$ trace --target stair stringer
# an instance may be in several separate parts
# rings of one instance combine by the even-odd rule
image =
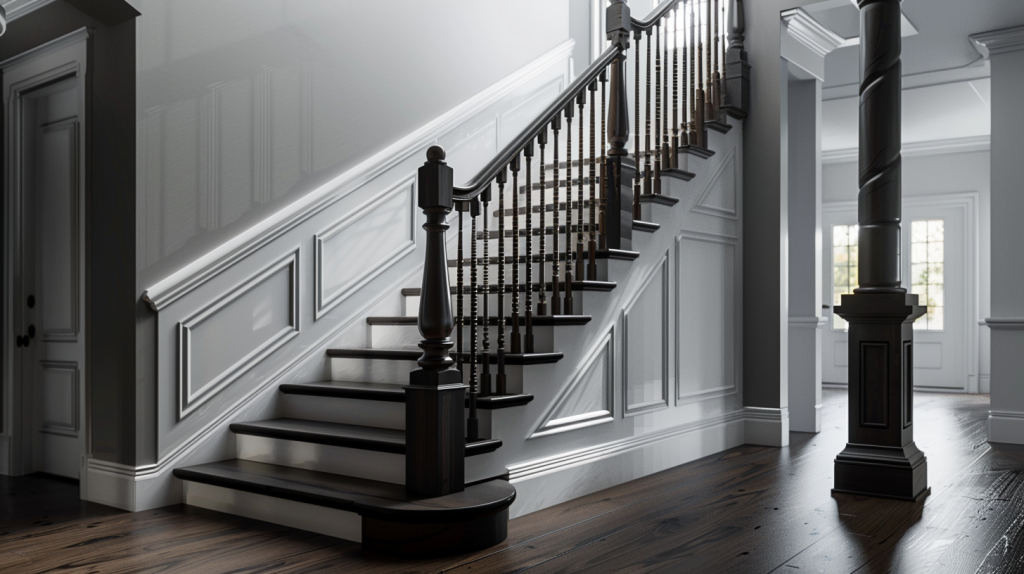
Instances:
[[[743,410],[741,365],[742,173],[736,169],[732,183],[736,209],[735,215],[699,209],[698,198],[715,185],[725,162],[742,162],[743,125],[737,121],[728,134],[711,133],[712,157],[689,162],[697,177],[689,182],[666,178],[663,184],[664,193],[682,200],[675,206],[659,206],[651,213],[662,228],[651,234],[634,234],[633,249],[641,254],[636,261],[609,261],[608,279],[618,283],[617,288],[588,303],[586,312],[594,317],[588,325],[562,328],[555,333],[554,348],[566,356],[559,363],[522,367],[522,390],[536,398],[522,408],[481,412],[484,434],[504,441],[502,449],[484,456],[495,469],[506,468],[519,494],[510,515],[519,516],[743,444],[747,413]],[[667,336],[669,384],[664,406],[627,414],[625,406],[626,386],[632,384],[623,371],[623,349],[628,345],[632,356],[644,348],[629,338],[641,336],[650,345]],[[690,340],[700,325],[680,324],[681,310],[699,308],[703,303],[699,287],[713,287],[716,276],[732,294],[728,309],[732,325],[718,325],[719,355],[703,357],[722,368],[697,369],[679,362],[681,340]],[[592,384],[611,385],[613,402],[610,417],[594,417],[591,425],[550,425],[550,420],[580,381],[580,371],[611,342],[611,382],[598,377]],[[665,333],[659,321],[651,321],[648,327],[627,335],[622,312],[635,304],[649,278],[664,264],[668,271],[668,296],[663,304],[670,321]],[[707,262],[707,269],[680,269],[695,251]],[[720,380],[695,380],[700,372],[721,373]],[[575,414],[587,419],[587,413],[559,413],[560,419]],[[679,279],[707,276],[703,283]],[[722,270],[726,262],[731,268],[727,274]],[[658,287],[647,292],[661,294]]]

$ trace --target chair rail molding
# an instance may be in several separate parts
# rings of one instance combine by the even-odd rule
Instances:
[[[982,57],[988,59],[993,55],[1024,49],[1024,25],[1015,27],[980,33],[970,35],[969,38],[972,44]]]
[[[793,38],[822,58],[832,51],[845,45],[846,39],[831,30],[809,15],[802,8],[795,8],[781,13],[782,20],[785,24],[786,30]]]
[[[933,155],[956,153],[967,153],[991,150],[991,138],[987,135],[906,143],[902,144],[902,157],[919,157]],[[858,161],[858,148],[846,148],[844,149],[822,150],[822,164],[833,164]]]
[[[570,39],[523,67],[361,163],[280,210],[145,290],[143,300],[158,312],[211,278],[347,196],[362,186],[434,143],[440,136],[449,132],[553,66],[563,62],[571,55],[575,42]]]
[[[994,330],[1024,330],[1024,317],[1013,318],[1007,317],[991,317],[984,320],[983,324]]]

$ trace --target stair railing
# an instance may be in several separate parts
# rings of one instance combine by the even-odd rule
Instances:
[[[632,221],[641,219],[641,202],[662,192],[661,177],[678,166],[677,154],[689,148],[707,148],[707,121],[724,121],[726,111],[737,117],[746,110],[745,83],[722,76],[718,62],[726,62],[726,71],[747,74],[742,46],[742,0],[665,0],[643,21],[632,18],[625,0],[610,0],[605,19],[609,46],[554,101],[467,182],[456,187],[442,147],[431,147],[419,172],[419,205],[426,215],[426,252],[418,321],[422,338],[419,369],[411,373],[407,394],[407,490],[418,495],[435,496],[463,490],[465,443],[480,440],[477,397],[509,394],[506,366],[512,359],[522,364],[536,352],[536,322],[579,312],[572,293],[601,276],[599,261],[631,247]],[[631,35],[634,42],[634,106],[633,165],[629,165],[628,141],[630,137],[627,73]],[[449,262],[445,245],[446,220],[454,207],[458,230],[457,258]],[[729,52],[719,35],[728,2],[732,16]],[[469,216],[469,284],[465,283],[466,258],[464,220]],[[456,276],[456,315],[452,315],[450,269]],[[489,210],[496,184],[498,210]],[[488,317],[493,299],[499,317]],[[491,270],[496,271],[497,284],[490,283]],[[448,353],[452,346],[458,347],[454,358]],[[496,218],[496,232],[488,223]],[[495,365],[492,389],[491,362]]]

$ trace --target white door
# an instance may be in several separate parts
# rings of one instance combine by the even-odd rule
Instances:
[[[937,197],[905,198],[903,207],[902,246],[903,285],[910,292],[919,294],[921,305],[929,305],[929,313],[915,322],[914,387],[920,389],[978,392],[969,379],[969,360],[977,343],[972,334],[970,317],[974,316],[976,269],[974,250],[976,229],[972,223],[974,199],[962,196]],[[823,230],[831,242],[831,249],[824,250],[824,292],[831,294],[829,305],[839,304],[841,294],[850,292],[857,287],[857,233],[855,204],[825,206],[823,213]],[[831,310],[822,310],[828,322],[823,338],[823,382],[846,384],[848,380],[847,324]]]
[[[848,357],[847,352],[848,326],[845,320],[834,314],[834,307],[840,304],[840,295],[851,292],[857,285],[858,235],[857,214],[855,209],[832,210],[825,207],[822,216],[822,229],[825,243],[823,251],[822,300],[827,309],[822,310],[822,317],[827,320],[822,337],[822,384],[846,384],[848,380]]]
[[[22,210],[21,247],[20,301],[15,301],[19,327],[22,399],[26,415],[31,414],[31,423],[23,426],[31,432],[31,470],[78,479],[82,456],[85,452],[84,321],[84,238],[83,219],[80,78],[71,77],[23,95],[21,108],[22,166]]]

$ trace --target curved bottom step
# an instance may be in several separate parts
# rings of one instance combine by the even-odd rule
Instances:
[[[507,535],[508,509],[516,495],[514,486],[502,480],[493,480],[468,486],[461,492],[435,498],[420,498],[408,495],[404,486],[364,479],[243,460],[228,460],[174,470],[174,476],[186,482],[186,503],[332,535],[362,543],[367,550],[406,556],[436,555],[465,552],[490,547],[503,541]],[[332,512],[349,516],[348,526],[340,529]],[[269,506],[266,501],[278,501],[272,510],[254,515],[252,510]],[[334,522],[328,531],[318,528],[317,524]],[[321,518],[310,523],[310,515],[323,514]],[[294,510],[287,507],[288,503],[295,503]]]

